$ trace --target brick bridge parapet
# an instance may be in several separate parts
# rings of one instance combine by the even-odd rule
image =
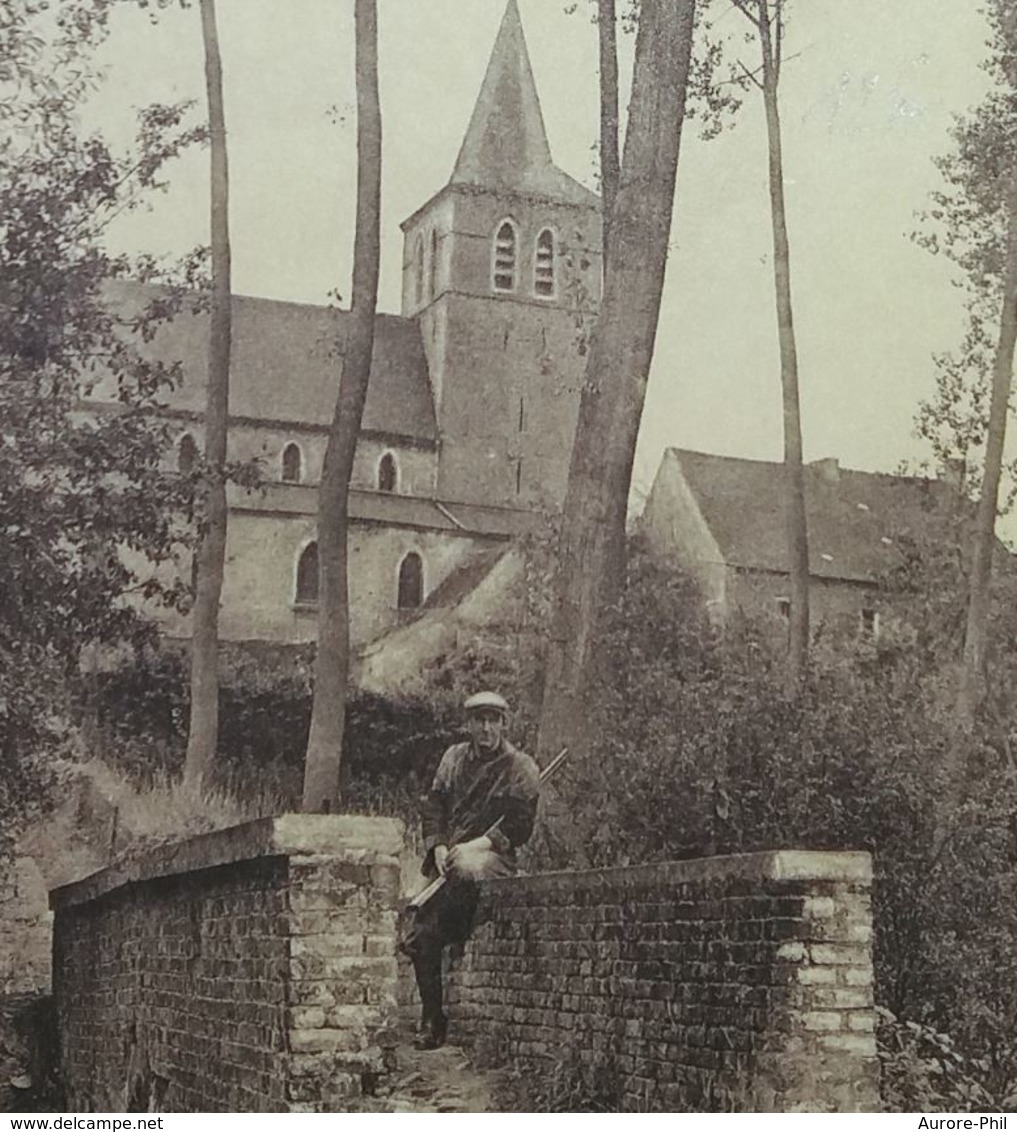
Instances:
[[[479,927],[452,974],[452,1023],[498,1060],[509,1060],[539,1079],[590,1071],[637,1111],[870,1111],[879,1107],[871,946],[871,860],[867,853],[776,851],[627,868],[546,874],[486,884]]]
[[[403,827],[396,820],[347,816],[287,815],[261,820],[159,849],[125,865],[54,890],[54,983],[60,1038],[61,1070],[72,1111],[341,1111],[388,1067],[395,1042],[395,933]]]
[[[871,861],[865,853],[779,851],[637,867],[519,877],[485,884],[478,927],[449,983],[453,1033],[539,1079],[585,1067],[614,1085],[625,1106],[673,1111],[867,1111],[878,1106],[871,951]],[[52,892],[54,985],[67,1104],[71,1111],[344,1111],[392,1066],[397,1008],[396,926],[402,826],[392,819],[285,814],[165,847]]]

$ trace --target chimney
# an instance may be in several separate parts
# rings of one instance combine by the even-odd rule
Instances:
[[[939,477],[943,483],[959,492],[963,491],[966,475],[966,463],[964,457],[945,458]]]
[[[808,465],[817,471],[823,482],[830,484],[835,484],[839,483],[839,460],[835,457],[828,457],[813,461]]]

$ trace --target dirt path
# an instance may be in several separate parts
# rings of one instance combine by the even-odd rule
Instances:
[[[468,1056],[461,1048],[451,1045],[432,1051],[417,1051],[408,1042],[400,1045],[397,1052],[397,1067],[370,1106],[375,1111],[400,1112],[449,1112],[476,1113],[494,1111],[493,1102],[499,1075],[494,1071],[482,1071],[473,1066]]]

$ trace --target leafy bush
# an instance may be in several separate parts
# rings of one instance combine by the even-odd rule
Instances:
[[[709,623],[693,584],[635,551],[627,592],[599,644],[605,677],[594,690],[587,749],[574,750],[555,789],[543,835],[532,844],[527,867],[604,866],[785,847],[868,850],[874,856],[874,952],[877,1001],[920,1032],[947,1034],[973,1085],[999,1107],[1017,1086],[1017,975],[1012,944],[1017,928],[1016,829],[1017,783],[998,704],[967,741],[971,768],[966,796],[944,813],[944,770],[957,738],[944,692],[948,676],[930,663],[931,647],[918,664],[908,634],[892,627],[879,643],[827,636],[817,643],[810,680],[793,702],[784,691],[783,643],[778,624],[734,618],[722,633]],[[915,1090],[901,1064],[911,1053],[900,1052],[887,1076],[888,1104]],[[997,641],[995,692],[1005,706],[1012,659]],[[952,1086],[935,1093],[947,1077],[930,1075],[928,1108],[953,1106],[960,1094]]]
[[[261,813],[293,809],[299,802],[311,704],[312,649],[306,648],[224,649],[220,697],[219,758],[213,770],[212,788]],[[444,747],[459,736],[458,707],[454,691],[428,699],[393,699],[362,692],[353,693],[347,705],[343,790],[345,807],[353,811],[389,814],[415,821],[420,799]],[[81,713],[90,718],[93,751],[140,786],[149,786],[178,774],[183,767],[188,713],[188,672],[185,652],[167,646],[143,652],[97,677]]]

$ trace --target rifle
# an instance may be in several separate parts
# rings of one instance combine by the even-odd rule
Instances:
[[[438,892],[442,889],[447,881],[447,874],[441,874],[436,878],[424,889],[408,902],[407,908],[417,910],[422,907]],[[538,781],[542,783],[553,775],[564,761],[568,753],[568,747],[563,747],[559,753],[540,772]],[[504,819],[504,815],[497,819],[485,832],[484,836],[489,836],[498,830]]]

